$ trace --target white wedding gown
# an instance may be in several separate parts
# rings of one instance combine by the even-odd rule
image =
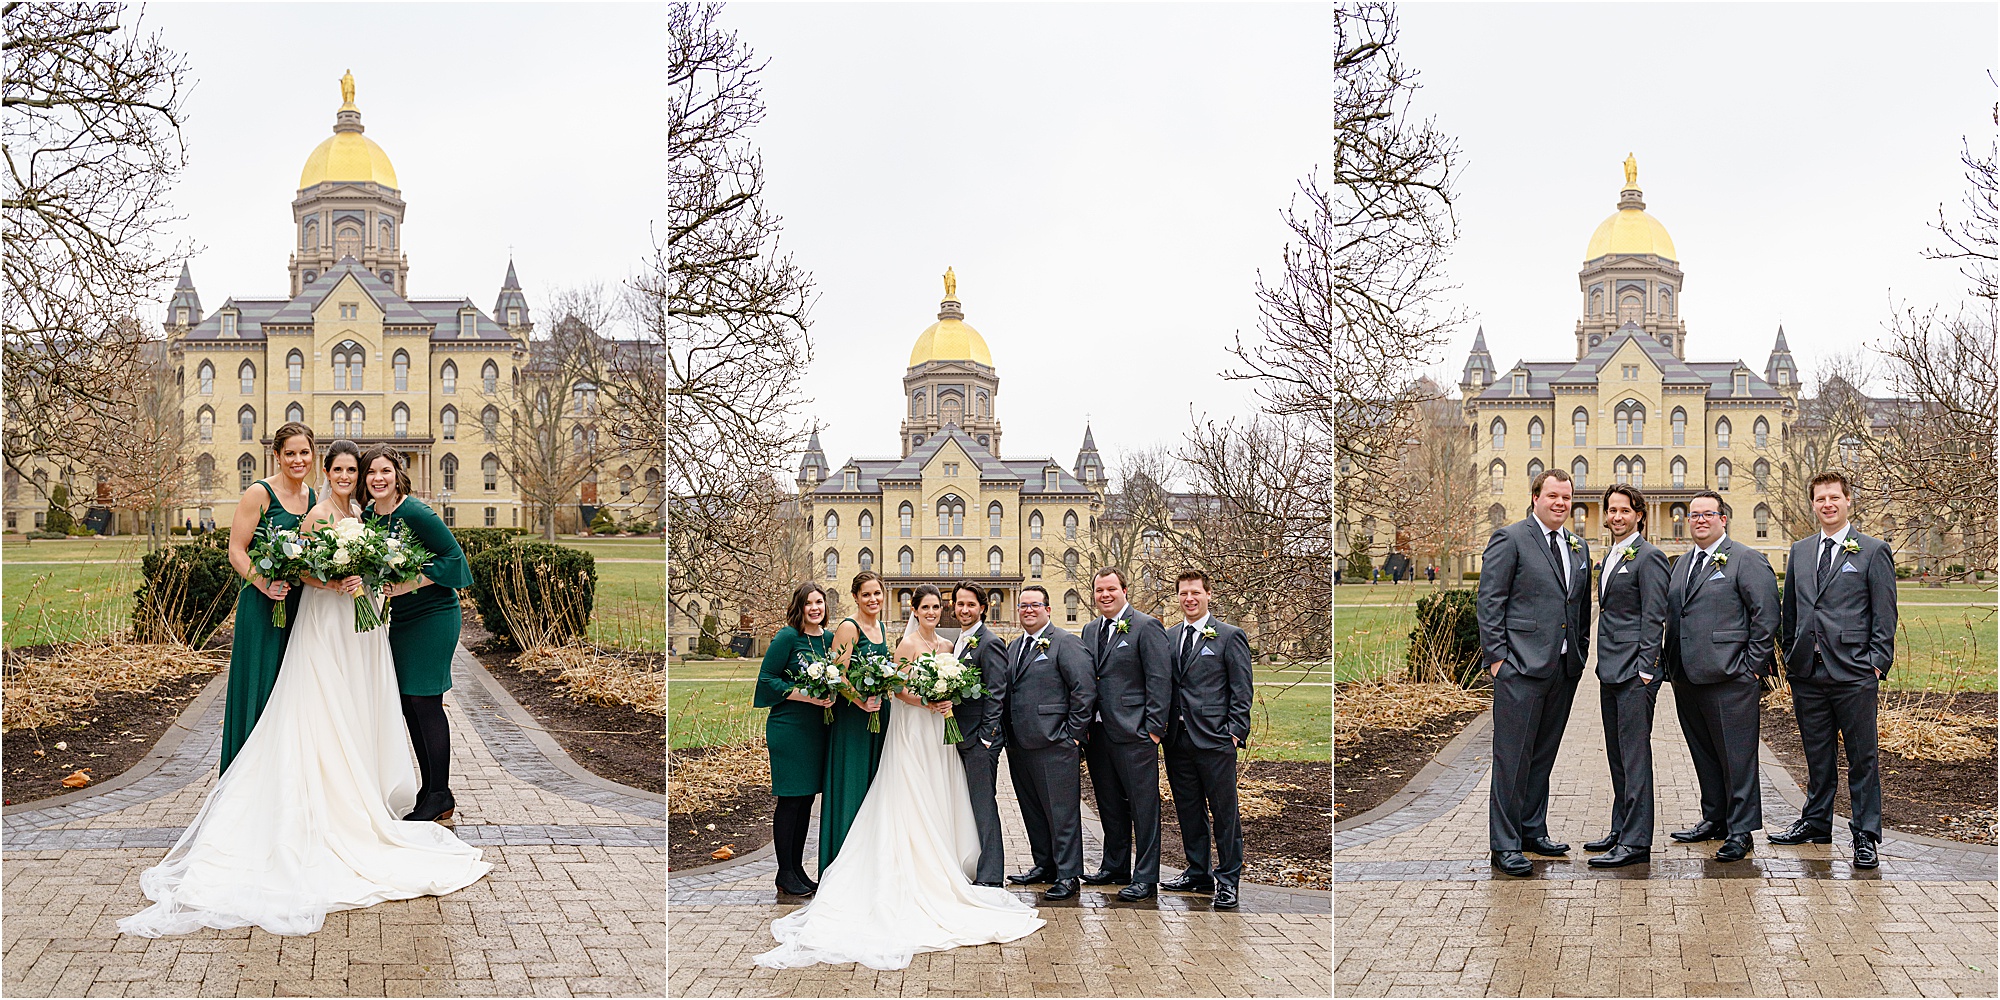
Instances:
[[[944,744],[944,718],[937,713],[899,702],[888,715],[887,733],[878,771],[835,860],[821,875],[819,888],[808,905],[773,922],[771,930],[781,946],[756,956],[755,964],[779,969],[854,962],[879,970],[906,969],[915,953],[1018,940],[1045,925],[1035,909],[1001,888],[972,885],[980,850],[962,763],[955,745]]]
[[[387,900],[449,894],[479,880],[493,866],[439,823],[400,820],[413,807],[417,783],[403,719],[386,627],[356,634],[351,596],[311,587],[302,596],[286,652],[265,710],[229,769],[219,778],[198,814],[162,862],[141,875],[141,889],[155,904],[118,922],[120,932],[148,937],[189,932],[197,928],[258,926],[276,935],[302,935],[318,931],[330,911],[365,907]]]

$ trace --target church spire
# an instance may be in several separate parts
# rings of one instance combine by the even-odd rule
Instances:
[[[1100,488],[1107,479],[1090,425],[1086,423],[1086,431],[1075,464],[1073,472],[1077,479],[1092,489]]]
[[[1795,391],[1799,388],[1796,372],[1796,364],[1789,349],[1782,325],[1780,325],[1765,370],[1765,381],[1781,391]]]
[[[1475,394],[1491,384],[1495,376],[1495,365],[1485,342],[1482,325],[1478,329],[1461,377],[1461,388],[1464,394],[1468,396]]]
[[[816,429],[812,433],[797,476],[797,482],[801,493],[809,492],[814,489],[829,476],[828,463]]]
[[[174,334],[184,333],[201,322],[202,316],[201,304],[191,276],[189,265],[184,260],[174,292],[167,309],[165,325]]]
[[[506,274],[492,314],[495,319],[513,335],[525,337],[532,331],[533,325],[528,305],[516,275],[514,263],[510,257]]]

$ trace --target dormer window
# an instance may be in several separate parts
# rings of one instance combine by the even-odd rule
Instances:
[[[460,313],[459,336],[469,338],[475,336],[476,326],[476,314],[470,311]]]
[[[858,471],[851,468],[844,471],[844,489],[850,491],[854,491],[858,490]]]
[[[177,307],[176,312],[176,324],[182,326],[188,325],[190,313],[188,307]]]
[[[507,311],[507,321],[509,326],[517,327],[521,324],[520,311],[518,307],[510,307]]]
[[[1527,375],[1524,373],[1515,373],[1512,377],[1512,394],[1517,395],[1522,395],[1526,393],[1527,389]]]
[[[1045,492],[1057,492],[1059,489],[1060,470],[1051,466],[1050,468],[1045,469],[1045,483],[1044,488]]]
[[[1734,394],[1740,396],[1749,394],[1749,373],[1738,371],[1734,377]]]
[[[236,313],[225,311],[221,317],[222,337],[235,337],[237,334]]]

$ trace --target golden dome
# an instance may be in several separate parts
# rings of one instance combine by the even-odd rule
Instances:
[[[1584,260],[1588,261],[1610,254],[1652,254],[1669,260],[1678,261],[1674,245],[1664,225],[1641,209],[1629,208],[1620,210],[1598,226],[1590,239]]]
[[[302,171],[298,187],[302,190],[321,183],[332,181],[373,182],[388,188],[400,190],[394,169],[384,150],[376,143],[358,132],[337,132],[321,143],[309,156]]]
[[[913,367],[929,361],[948,360],[972,360],[988,367],[993,367],[992,357],[985,341],[978,331],[960,319],[941,319],[924,330],[917,339],[910,356],[909,366]]]

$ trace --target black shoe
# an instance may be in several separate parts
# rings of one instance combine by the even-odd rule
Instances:
[[[1704,819],[1691,829],[1669,833],[1672,839],[1682,843],[1695,843],[1723,839],[1725,835],[1723,826]]]
[[[1617,844],[1614,834],[1607,834],[1602,838],[1587,842],[1582,846],[1587,852],[1601,852],[1609,850]]]
[[[998,882],[993,882],[975,881],[973,884],[977,886],[999,888],[1003,886]]]
[[[1050,888],[1043,893],[1043,899],[1051,901],[1059,901],[1074,897],[1078,891],[1078,878],[1061,878],[1053,882]]]
[[[1227,883],[1217,883],[1212,901],[1212,907],[1216,909],[1234,909],[1238,907],[1239,903],[1237,890],[1235,886]]]
[[[1725,863],[1739,861],[1745,858],[1753,849],[1752,839],[1749,833],[1729,835],[1714,857],[1716,861]]]
[[[776,877],[776,886],[779,892],[789,895],[804,896],[814,894],[815,888],[802,874],[785,871],[780,871]]]
[[[1532,865],[1520,851],[1493,851],[1491,865],[1505,874],[1517,877],[1525,877],[1533,873]]]
[[[1768,842],[1775,845],[1789,846],[1803,844],[1832,844],[1832,837],[1830,831],[1815,831],[1807,820],[1801,818],[1783,832],[1766,836]]]
[[[1159,884],[1158,888],[1164,891],[1213,893],[1217,885],[1211,877],[1203,877],[1191,872],[1187,872],[1176,878]]]
[[[801,872],[800,877],[809,888],[809,890],[815,892],[820,885],[817,881],[805,875]]]
[[[1588,861],[1589,866],[1595,868],[1613,868],[1636,864],[1648,863],[1650,859],[1650,848],[1637,848],[1624,845],[1614,845],[1609,851]]]
[[[1052,871],[1041,867],[1036,867],[1022,874],[1006,876],[1008,882],[1019,885],[1044,884],[1051,882]]]
[[[1875,841],[1865,834],[1853,836],[1853,863],[1855,868],[1862,869],[1875,869],[1879,863],[1877,848]]]
[[[449,790],[420,798],[415,809],[403,818],[407,821],[442,821],[450,819],[455,811],[455,800]]]
[[[1134,902],[1150,898],[1154,898],[1157,894],[1155,884],[1148,882],[1135,882],[1118,891],[1117,898],[1129,902]]]
[[[1571,846],[1567,844],[1556,843],[1546,836],[1540,836],[1526,843],[1525,850],[1545,856],[1558,857],[1566,856]]]
[[[1094,874],[1083,876],[1081,882],[1086,885],[1104,885],[1124,883],[1128,883],[1132,881],[1129,873],[1119,873],[1106,869],[1101,869]]]

